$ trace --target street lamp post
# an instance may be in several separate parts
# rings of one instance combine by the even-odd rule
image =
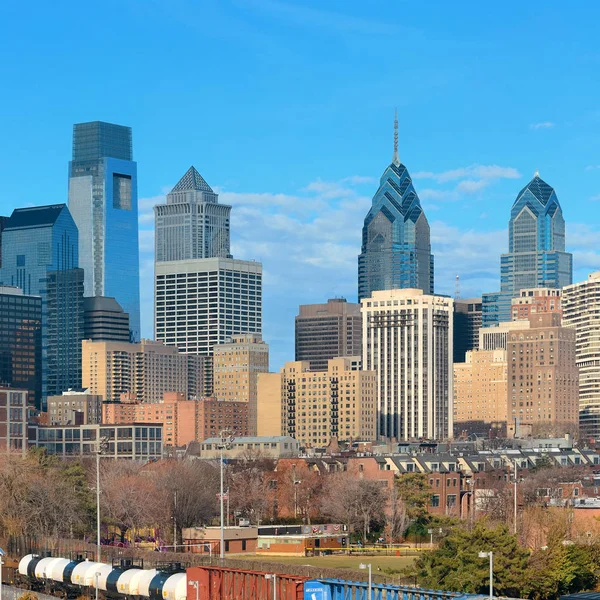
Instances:
[[[101,573],[99,572],[95,572],[94,576],[95,578],[95,600],[98,600],[98,593],[99,595],[98,589],[98,585],[99,577]]]
[[[478,554],[479,558],[489,558],[489,599],[492,600],[493,598],[493,552],[491,551],[487,552],[481,551]]]
[[[302,483],[301,482],[300,480],[295,480],[295,478],[293,482],[294,486],[294,514],[295,520],[297,517],[297,486]]]
[[[221,444],[219,445],[220,455],[220,559],[224,559],[225,555],[225,551],[224,544],[225,546],[224,533],[224,477],[223,450],[231,448],[234,438],[233,436],[229,436],[227,431],[221,431]]]
[[[189,584],[193,587],[195,588],[195,592],[196,600],[199,600],[199,581],[195,580],[191,581],[189,581]]]
[[[514,464],[514,534],[517,535],[517,513],[518,509],[517,498],[517,488],[518,470],[518,466],[517,459],[515,459]]]
[[[4,564],[2,560],[2,559],[5,554],[1,547],[0,550],[0,600],[2,600],[2,565]]]
[[[97,524],[97,562],[101,563],[101,521],[100,498],[100,457],[103,452],[108,447],[108,440],[105,438],[100,439],[100,432],[98,429],[98,436],[96,454],[96,490],[97,512],[96,516]]]
[[[372,596],[372,565],[371,563],[367,564],[362,563],[358,565],[360,569],[368,569],[368,591],[367,600],[371,600]]]

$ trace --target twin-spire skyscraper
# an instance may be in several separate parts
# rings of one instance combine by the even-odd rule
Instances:
[[[394,149],[392,161],[381,177],[379,187],[373,198],[372,205],[364,221],[361,252],[358,259],[358,296],[359,302],[364,298],[370,297],[373,291],[412,288],[420,289],[427,294],[432,294],[434,290],[434,258],[431,253],[430,236],[430,227],[407,169],[400,161],[398,154],[398,121],[396,112],[394,123]]]

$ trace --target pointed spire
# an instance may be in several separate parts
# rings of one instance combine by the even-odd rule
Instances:
[[[172,190],[171,193],[181,191],[201,191],[214,193],[208,184],[192,165]]]
[[[539,177],[539,172],[536,168],[536,170],[534,174],[534,178],[537,177]]]
[[[395,166],[399,166],[400,162],[398,154],[398,123],[397,108],[395,109],[394,128],[394,150],[392,162]]]

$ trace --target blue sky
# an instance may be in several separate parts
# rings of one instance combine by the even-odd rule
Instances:
[[[0,4],[0,177],[0,211],[5,215],[18,206],[66,202],[72,123],[99,119],[132,126],[139,181],[144,335],[152,334],[152,214],[152,207],[193,163],[226,203],[232,203],[232,247],[235,257],[262,260],[265,273],[264,338],[271,344],[273,369],[293,358],[293,325],[298,303],[319,302],[339,294],[356,300],[356,263],[363,220],[380,176],[391,159],[393,110],[399,107],[400,157],[412,175],[431,226],[438,292],[453,294],[455,274],[460,274],[463,297],[499,287],[499,254],[507,249],[506,226],[512,201],[536,170],[556,189],[567,223],[567,246],[574,253],[575,281],[600,268],[600,47],[598,43],[599,2],[526,2],[461,2],[220,0],[130,0],[30,2],[4,0]]]

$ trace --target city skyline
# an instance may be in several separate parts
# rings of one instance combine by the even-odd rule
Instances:
[[[431,226],[432,253],[436,255],[436,292],[454,295],[454,277],[459,273],[463,298],[499,288],[500,253],[505,252],[508,211],[515,196],[537,170],[559,195],[567,225],[567,250],[574,253],[574,282],[581,281],[600,266],[596,241],[600,227],[600,172],[596,146],[600,125],[595,100],[597,85],[590,76],[599,61],[594,45],[593,25],[600,10],[594,3],[566,14],[558,2],[545,3],[543,8],[519,5],[519,19],[508,19],[510,4],[483,13],[462,7],[440,5],[433,16],[417,5],[381,20],[362,3],[334,3],[325,11],[315,2],[304,6],[267,1],[243,4],[225,2],[215,6],[186,6],[185,17],[160,1],[144,12],[131,2],[118,15],[126,27],[114,32],[115,44],[106,44],[99,31],[109,28],[118,7],[78,7],[48,31],[51,7],[40,6],[32,15],[17,6],[0,8],[0,22],[16,24],[2,30],[4,43],[16,53],[16,62],[1,67],[12,92],[1,100],[4,111],[3,135],[12,142],[0,150],[4,187],[2,215],[17,207],[67,202],[64,166],[69,156],[72,123],[100,119],[133,127],[139,173],[142,289],[152,288],[153,210],[191,164],[208,180],[223,204],[232,205],[232,254],[241,259],[257,259],[265,264],[264,338],[270,345],[274,370],[293,357],[294,315],[299,304],[322,302],[337,295],[356,301],[356,257],[360,250],[360,227],[377,187],[376,182],[391,153],[390,124],[396,104],[399,111],[399,147]],[[196,35],[180,36],[180,26],[192,34],[200,22],[212,25],[201,33],[215,41],[224,36],[226,49],[197,60],[200,43]],[[152,298],[143,297],[143,336],[152,337]],[[553,94],[544,94],[527,87],[533,78],[553,82]],[[201,67],[203,78],[187,78],[186,93],[172,94],[186,74]],[[83,66],[99,44],[105,59],[93,69]],[[548,44],[544,32],[561,24],[561,42]],[[121,61],[123,48],[132,50],[127,69],[113,69]],[[47,89],[54,101],[40,104],[38,87]],[[98,32],[79,27],[79,19],[99,23]],[[206,81],[221,81],[219,93],[206,93]],[[105,94],[108,83],[119,88],[120,94]],[[22,74],[35,68],[38,78],[22,78]],[[148,40],[159,37],[166,42],[155,48]],[[61,73],[77,73],[77,80],[56,76]],[[280,76],[278,88],[272,88],[273,72]],[[522,41],[517,48],[508,42],[516,36]],[[75,44],[82,50],[75,57],[69,50]],[[37,177],[28,176],[35,160]],[[532,19],[541,26],[531,32]]]

